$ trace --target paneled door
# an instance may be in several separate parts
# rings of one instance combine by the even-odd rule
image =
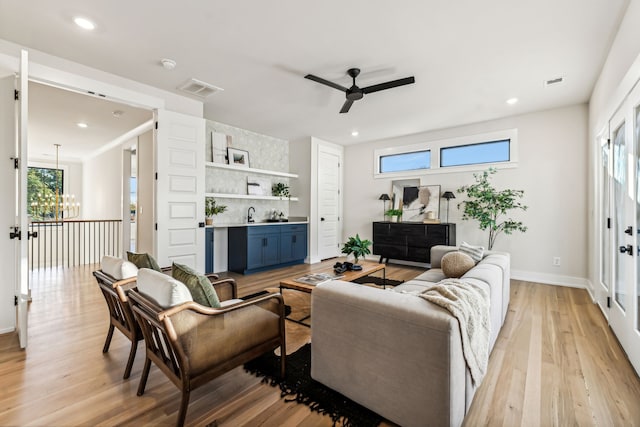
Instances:
[[[640,103],[640,88],[637,88],[609,122],[610,135],[611,177],[611,187],[612,209],[611,225],[612,259],[611,266],[613,278],[610,293],[609,321],[612,328],[637,372],[640,373],[640,323],[639,304],[640,278],[638,274],[640,242],[638,238],[638,228],[640,224]]]
[[[318,210],[320,222],[318,228],[319,237],[318,254],[321,259],[325,259],[335,257],[341,253],[339,247],[341,236],[340,173],[341,153],[327,146],[319,145],[318,150]]]
[[[156,256],[161,267],[169,266],[174,262],[187,265],[204,274],[205,268],[205,239],[204,216],[205,180],[205,119],[162,110],[155,111],[157,125],[154,134],[156,153],[156,215]]]
[[[0,286],[0,334],[17,330],[21,348],[26,348],[28,339],[28,314],[27,306],[29,297],[28,282],[28,231],[26,194],[27,170],[28,74],[28,52],[23,50],[21,56],[17,72],[18,78],[13,74],[0,79],[0,152],[5,162],[0,169],[0,190],[4,200],[0,213],[0,219],[6,233],[1,240],[2,256],[0,260],[0,268],[3,273],[3,280]]]

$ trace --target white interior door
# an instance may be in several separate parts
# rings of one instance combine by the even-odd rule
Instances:
[[[174,262],[187,265],[204,274],[205,267],[205,240],[204,217],[205,179],[205,119],[158,109],[156,113],[156,128],[154,135],[156,150],[156,235],[155,244],[157,260],[161,267],[169,266]]]
[[[611,142],[608,129],[605,134],[600,139],[600,165],[599,169],[600,183],[599,187],[600,199],[600,213],[599,217],[601,226],[600,231],[600,282],[595,291],[595,297],[603,312],[608,318],[608,308],[610,305],[610,290],[612,273],[611,268],[612,257],[611,228],[612,213],[611,209],[612,169],[612,157]]]
[[[319,144],[318,151],[318,210],[320,222],[318,228],[319,239],[318,252],[320,259],[325,259],[338,256],[340,255],[341,221],[341,197],[340,192],[341,174],[340,167],[342,155],[340,151]]]
[[[610,324],[636,371],[640,374],[640,316],[639,309],[640,287],[640,278],[638,274],[640,242],[638,238],[638,229],[640,223],[640,87],[630,94],[627,100],[610,122],[612,169],[612,231],[611,236],[614,252],[611,265],[613,274],[611,290],[611,307],[609,311]]]

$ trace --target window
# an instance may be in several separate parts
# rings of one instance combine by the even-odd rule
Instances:
[[[28,167],[28,183],[27,187],[28,213],[34,220],[45,220],[55,218],[56,188],[62,193],[64,176],[64,171],[60,169],[37,167]]]
[[[373,154],[374,178],[412,178],[440,173],[463,172],[474,172],[485,169],[490,166],[501,169],[518,167],[518,146],[517,129],[506,129],[491,132],[430,141],[401,146],[392,146],[375,149]],[[415,140],[415,135],[410,138]]]
[[[429,169],[431,162],[431,154],[430,150],[404,153],[380,156],[380,160],[379,169],[380,173],[400,172],[424,169]]]
[[[440,149],[440,167],[460,166],[489,163],[508,162],[510,159],[510,139],[494,141],[459,146],[445,147]]]

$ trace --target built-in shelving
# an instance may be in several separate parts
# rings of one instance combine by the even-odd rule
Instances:
[[[284,201],[298,201],[298,198],[296,197],[285,198],[277,196],[269,196],[251,195],[243,194],[221,193],[206,193],[206,197],[222,198],[233,199],[238,199],[261,200]]]
[[[276,176],[292,178],[298,178],[299,175],[285,172],[267,170],[251,168],[243,168],[232,165],[225,164],[221,163],[205,162],[205,165],[208,167],[231,170],[242,172],[259,174]]]

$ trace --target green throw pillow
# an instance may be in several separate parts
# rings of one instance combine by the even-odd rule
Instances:
[[[136,253],[127,251],[127,259],[138,267],[139,269],[143,268],[147,268],[155,270],[160,272],[162,271],[155,259],[147,253]]]
[[[219,308],[221,307],[219,299],[213,286],[207,277],[198,273],[194,270],[187,266],[175,263],[172,264],[172,277],[185,284],[191,293],[193,300],[202,305],[215,308]]]

